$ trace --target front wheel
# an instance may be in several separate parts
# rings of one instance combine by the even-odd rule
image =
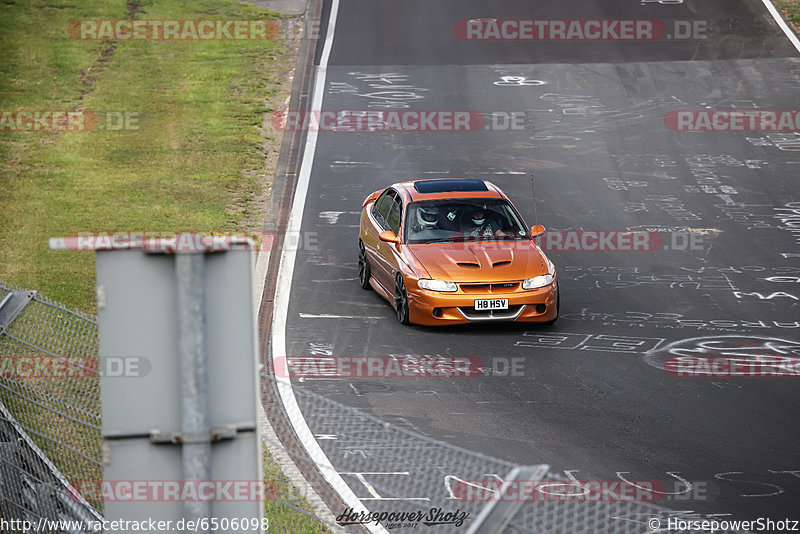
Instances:
[[[358,268],[359,281],[362,289],[370,289],[371,269],[367,257],[365,248],[363,242],[359,241]]]
[[[402,275],[398,274],[396,282],[395,295],[395,306],[398,320],[401,324],[406,325],[410,324],[409,317],[409,307],[406,289]]]

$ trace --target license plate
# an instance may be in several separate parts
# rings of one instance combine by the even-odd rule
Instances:
[[[504,310],[508,309],[508,299],[483,299],[479,300],[474,300],[474,309],[478,311],[495,310]]]

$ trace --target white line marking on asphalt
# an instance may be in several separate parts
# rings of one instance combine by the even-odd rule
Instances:
[[[345,315],[323,314],[317,314],[299,313],[299,318],[310,319],[363,319],[361,320],[368,319],[366,320],[375,319],[385,319],[385,316],[375,316],[353,315]]]
[[[360,214],[360,211],[321,211],[319,214],[319,218],[331,225],[336,225],[339,219],[342,215],[349,214]],[[359,227],[356,224],[355,227]]]
[[[776,8],[770,0],[762,0],[762,1],[779,26],[789,39],[796,49],[800,52],[800,40],[788,26]]]
[[[305,479],[286,450],[269,422],[263,407],[259,402],[258,413],[259,436],[266,444],[276,463],[280,466],[281,470],[292,482],[298,492],[308,500],[317,516],[328,523],[327,527],[331,529],[336,520],[334,515],[312,487]]]
[[[364,505],[335,469],[315,438],[302,414],[293,391],[289,375],[286,358],[286,335],[287,311],[298,247],[290,246],[289,237],[300,231],[317,140],[318,132],[313,130],[308,132],[288,225],[283,252],[280,263],[276,288],[275,309],[280,311],[273,316],[272,335],[273,347],[272,354],[274,366],[278,361],[282,369],[275,369],[276,379],[279,393],[289,418],[300,440],[323,476],[339,495],[347,506],[359,511],[369,512]],[[339,0],[332,0],[327,33],[319,66],[316,71],[311,109],[321,109],[327,72],[327,66],[331,51],[339,5]],[[385,528],[379,525],[368,524],[367,528],[372,532],[384,534],[388,534]]]

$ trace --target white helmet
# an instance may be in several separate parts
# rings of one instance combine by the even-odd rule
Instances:
[[[416,212],[418,223],[422,229],[430,229],[437,225],[439,212],[438,208],[434,207],[419,207]]]

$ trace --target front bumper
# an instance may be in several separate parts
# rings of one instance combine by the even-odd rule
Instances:
[[[430,325],[460,324],[497,321],[516,322],[546,322],[554,320],[557,316],[558,283],[555,279],[552,284],[545,287],[531,290],[518,290],[506,293],[465,293],[460,291],[449,293],[423,290],[415,284],[406,283],[409,301],[410,321],[415,324]],[[474,301],[480,299],[500,299],[508,299],[509,310],[479,311],[474,310]]]

